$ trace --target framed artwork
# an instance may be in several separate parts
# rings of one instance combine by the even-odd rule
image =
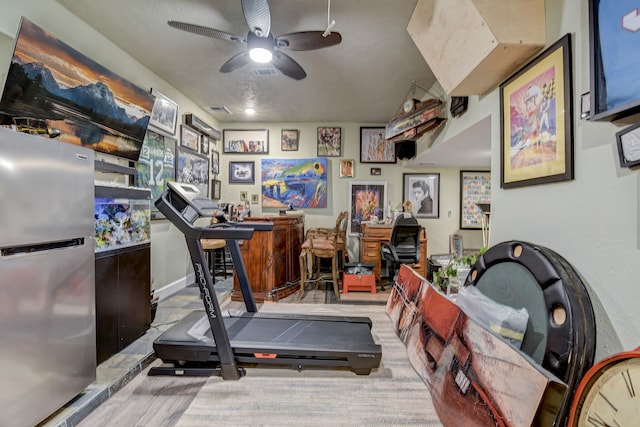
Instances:
[[[377,223],[384,220],[384,208],[387,204],[387,182],[350,182],[349,193],[350,200],[349,203],[349,236],[357,236],[361,231],[361,224],[368,222]]]
[[[382,173],[382,169],[380,168],[371,168],[370,170],[370,174],[376,176],[380,176]]]
[[[268,129],[246,130],[237,130],[225,129],[223,132],[223,153],[240,153],[263,154],[268,154],[269,150],[269,133]]]
[[[176,177],[175,161],[176,149],[176,140],[153,131],[149,130],[146,135],[138,161],[136,164],[136,186],[143,188],[149,188],[151,191],[151,220],[165,218],[155,206],[153,202],[159,198],[166,187],[166,181],[175,181]]]
[[[219,174],[220,172],[220,153],[217,151],[212,151],[211,160],[211,173],[215,175]]]
[[[201,135],[200,146],[200,152],[205,155],[209,155],[210,153],[210,141],[209,137],[205,135]]]
[[[216,179],[212,179],[211,182],[212,191],[211,198],[214,200],[219,200],[221,197],[221,181]]]
[[[590,92],[590,120],[612,121],[622,119],[640,113],[640,43],[638,43],[638,19],[637,4],[628,1],[624,2],[589,0]]]
[[[405,211],[409,211],[417,218],[439,218],[439,191],[440,173],[405,173],[403,176],[403,192]]]
[[[246,191],[240,191],[240,201],[243,202],[247,201],[248,196],[248,192]]]
[[[151,94],[155,96],[151,117],[148,124],[161,131],[165,132],[171,136],[175,135],[176,131],[178,114],[178,104],[173,101],[157,90],[151,87]]]
[[[185,147],[190,149],[196,152],[198,152],[199,147],[200,143],[200,134],[193,129],[185,125],[181,125],[180,144],[181,147]]]
[[[259,194],[251,194],[251,204],[259,204]]]
[[[637,123],[622,130],[616,133],[616,138],[619,157],[621,167],[632,167],[640,165],[640,123]]]
[[[573,116],[571,58],[571,36],[567,34],[531,61],[500,86],[501,152],[501,188],[510,188],[568,180],[573,179]]]
[[[299,147],[299,130],[295,129],[282,129],[281,134],[281,151],[298,151]]]
[[[491,204],[491,173],[488,171],[460,171],[460,229],[482,229],[482,213],[477,204]]]
[[[317,127],[317,157],[341,157],[341,128],[337,127]]]
[[[385,140],[385,127],[360,127],[360,163],[396,163],[397,159],[396,158],[395,143]]]
[[[184,148],[179,147],[177,152],[176,175],[176,181],[178,182],[189,183],[195,185],[200,190],[201,194],[207,196],[209,193],[208,189],[209,183],[209,161],[208,157]]]
[[[233,162],[229,162],[229,183],[234,183],[253,184],[255,181],[255,164],[253,161],[247,162],[235,162],[231,161]]]
[[[354,176],[354,160],[352,159],[342,159],[344,160],[340,160],[340,172],[339,176],[342,178],[353,178]]]
[[[273,208],[285,208],[291,206],[295,208],[327,208],[328,186],[327,159],[323,158],[295,159],[280,159],[262,158],[261,163],[261,183],[262,207]]]

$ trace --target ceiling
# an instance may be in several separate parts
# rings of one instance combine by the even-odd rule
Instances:
[[[307,78],[296,81],[277,72],[273,75],[256,75],[256,68],[276,70],[271,66],[246,66],[233,72],[224,74],[217,71],[229,58],[247,48],[238,43],[210,38],[169,27],[166,21],[174,20],[210,27],[241,36],[247,36],[248,27],[243,15],[240,0],[56,0],[61,4],[208,112],[210,106],[226,106],[233,113],[211,113],[219,122],[342,122],[385,123],[398,113],[414,82],[420,87],[429,88],[436,80],[405,29],[417,0],[341,0],[332,2],[330,17],[336,23],[332,30],[342,35],[342,43],[336,46],[312,51],[286,51],[306,70]],[[328,0],[271,0],[271,34],[277,35],[299,31],[327,29]],[[258,113],[252,117],[246,115],[243,110],[249,106],[254,107]],[[419,89],[415,97],[421,98],[425,93]]]

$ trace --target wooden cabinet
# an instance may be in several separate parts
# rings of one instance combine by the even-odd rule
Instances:
[[[389,241],[393,225],[362,224],[360,236],[360,263],[373,264],[377,283],[381,282],[380,281],[382,262],[380,243]],[[420,260],[418,264],[409,265],[419,274],[426,278],[427,268],[427,238],[426,231],[423,226],[420,239]]]
[[[255,301],[259,303],[283,298],[299,289],[300,270],[299,265],[299,257],[304,239],[304,216],[267,216],[263,217],[247,218],[246,222],[273,222],[273,229],[269,231],[254,231],[252,239],[240,242],[240,249]],[[243,300],[236,274],[234,276],[234,289],[231,300],[238,301]],[[292,286],[286,287],[288,283],[297,283]]]
[[[150,243],[95,254],[96,322],[97,362],[100,363],[126,347],[146,332],[150,326],[151,320],[150,287]]]

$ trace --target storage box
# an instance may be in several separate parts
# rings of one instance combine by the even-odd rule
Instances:
[[[374,273],[366,274],[351,274],[343,273],[343,294],[346,294],[350,291],[360,290],[369,291],[373,294],[376,294],[376,279]]]
[[[461,96],[482,95],[498,85],[544,47],[546,42],[545,27],[545,0],[419,0],[407,28],[408,32],[442,87],[449,96]]]

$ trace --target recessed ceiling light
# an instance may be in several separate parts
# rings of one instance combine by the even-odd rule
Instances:
[[[248,115],[254,115],[256,112],[257,111],[253,108],[249,107],[245,109],[245,113]]]

